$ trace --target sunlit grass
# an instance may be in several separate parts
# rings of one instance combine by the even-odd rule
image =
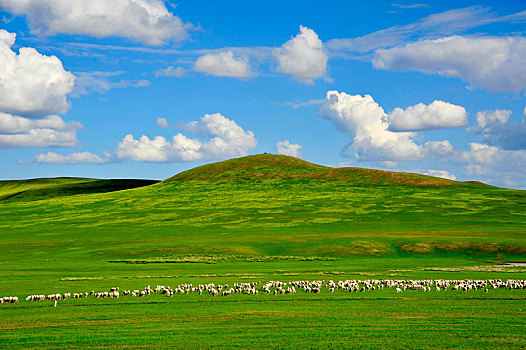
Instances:
[[[198,283],[226,283],[269,280],[387,278],[416,279],[448,279],[526,278],[526,267],[502,265],[501,261],[526,261],[526,192],[472,184],[465,184],[413,174],[398,174],[362,169],[333,169],[294,161],[249,167],[250,162],[242,159],[236,163],[223,163],[215,168],[209,166],[184,173],[172,180],[144,187],[106,193],[70,192],[82,179],[21,183],[0,187],[0,296],[107,290],[113,286],[130,289],[159,284]],[[495,348],[524,346],[524,291],[484,296],[482,291],[472,297],[448,294],[424,298],[418,293],[404,299],[388,294],[351,296],[331,295],[291,297],[280,301],[262,296],[259,300],[240,295],[230,299],[121,299],[113,302],[96,300],[68,301],[56,309],[46,304],[18,304],[0,307],[0,347],[55,348],[116,346],[167,348],[252,347],[329,348],[333,347],[430,348],[439,337],[445,347]],[[25,190],[25,195],[5,197]]]

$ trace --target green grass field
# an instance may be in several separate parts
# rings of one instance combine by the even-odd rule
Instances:
[[[415,279],[526,279],[526,267],[501,264],[507,261],[526,261],[526,192],[434,178],[428,176],[352,168],[331,169],[284,156],[258,155],[207,165],[185,172],[159,183],[130,182],[123,183],[82,179],[37,180],[0,182],[0,296],[59,293],[108,290],[114,286],[130,289],[185,283],[226,283],[276,280]],[[94,348],[98,347],[205,348],[215,347],[294,348],[483,348],[520,348],[526,346],[526,290],[475,291],[470,293],[405,291],[402,296],[390,289],[360,294],[328,293],[278,296],[264,295],[236,295],[225,297],[178,295],[170,298],[156,294],[143,299],[127,297],[116,299],[67,299],[53,309],[51,301],[0,304],[0,348]]]

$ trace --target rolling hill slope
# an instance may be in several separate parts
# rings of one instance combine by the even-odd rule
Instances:
[[[47,249],[58,250],[60,259],[92,259],[104,261],[126,259],[159,259],[188,254],[224,254],[250,256],[285,255],[308,255],[347,258],[357,256],[389,256],[462,254],[468,256],[492,256],[503,255],[518,258],[526,253],[526,192],[458,182],[421,175],[355,168],[332,168],[320,166],[291,157],[266,154],[233,159],[203,166],[181,173],[160,183],[127,190],[104,193],[87,193],[82,180],[62,180],[65,184],[52,188],[53,198],[42,200],[47,190],[39,189],[35,195],[27,191],[0,202],[0,252],[5,261],[22,256],[45,257]],[[60,196],[80,188],[81,196]],[[94,179],[85,184],[98,184]]]

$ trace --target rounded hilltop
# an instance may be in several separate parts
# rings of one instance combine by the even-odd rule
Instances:
[[[167,179],[163,182],[198,180],[260,179],[312,179],[346,181],[361,185],[390,185],[394,184],[420,186],[454,186],[462,184],[455,181],[418,174],[387,171],[354,167],[334,168],[311,163],[295,157],[264,153],[265,154],[252,155],[208,164],[185,171]]]
[[[238,158],[234,158],[220,162],[212,163],[201,166],[182,172],[164,181],[205,180],[221,180],[233,178],[279,178],[302,177],[309,174],[326,171],[331,168],[315,164],[290,156],[265,153],[264,154],[252,155]]]

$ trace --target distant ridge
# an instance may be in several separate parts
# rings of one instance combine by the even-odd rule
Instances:
[[[472,180],[470,181],[464,181],[464,183],[479,185],[487,186],[491,187],[495,187],[495,186],[478,181]]]
[[[65,197],[75,195],[112,192],[146,186],[158,183],[158,181],[154,180],[120,179],[95,179],[67,177],[59,177],[57,178],[41,178],[22,180],[14,180],[0,181],[0,201],[8,201],[12,200],[23,201],[30,201],[60,197]]]
[[[372,184],[381,185],[395,184],[419,186],[459,186],[463,184],[452,180],[417,174],[351,167],[335,168],[314,164],[291,156],[270,154],[259,154],[222,161],[208,164],[185,171],[163,181],[165,182],[199,180],[209,180],[213,181],[235,179],[269,179],[276,178],[319,179],[347,181],[362,185]]]

